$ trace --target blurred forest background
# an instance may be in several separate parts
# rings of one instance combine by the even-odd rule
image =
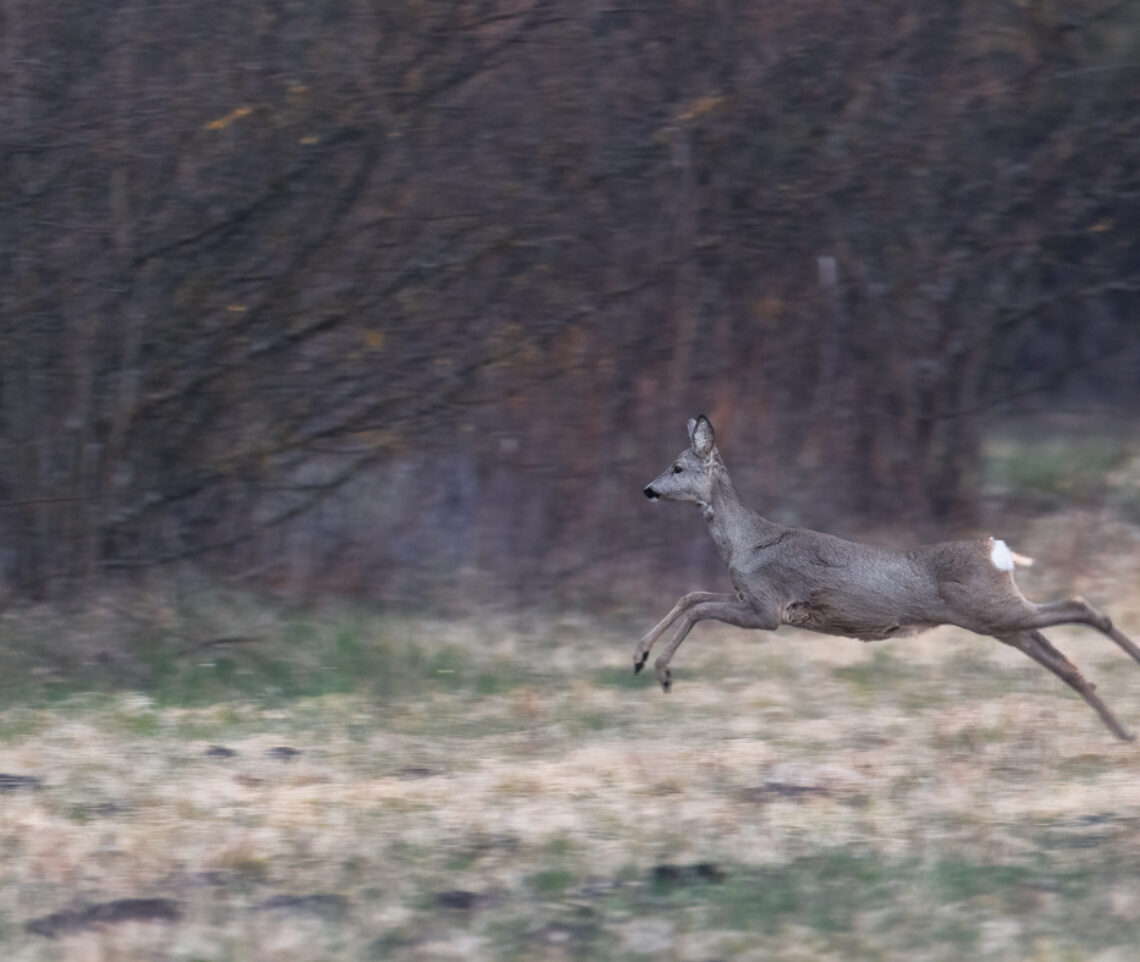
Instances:
[[[979,477],[985,442],[1019,415],[1076,410],[1127,427],[1140,403],[1140,5],[1116,0],[938,0],[934,2],[501,0],[471,2],[0,0],[0,595],[10,600],[76,598],[108,581],[191,567],[308,597],[334,591],[390,600],[492,590],[512,599],[618,595],[684,564],[686,577],[718,565],[696,514],[648,507],[639,492],[685,444],[685,418],[709,413],[741,489],[765,514],[849,534],[878,525],[923,536],[968,534],[985,519]]]

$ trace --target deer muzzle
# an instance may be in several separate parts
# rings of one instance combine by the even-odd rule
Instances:
[[[660,497],[659,493],[651,485],[644,488],[643,493],[649,500],[654,501],[658,500]]]

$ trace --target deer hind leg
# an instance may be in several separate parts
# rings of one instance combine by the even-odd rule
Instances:
[[[1114,626],[1110,618],[1091,606],[1084,598],[1075,597],[1062,601],[1034,605],[1035,613],[1032,628],[1042,628],[1065,623],[1078,623],[1087,625],[1101,632],[1112,640],[1140,664],[1140,648]]]
[[[681,614],[698,604],[713,601],[732,602],[734,595],[698,591],[683,595],[666,616],[643,637],[636,647],[633,657],[634,673],[639,673],[644,666],[652,647],[660,637],[676,620]]]
[[[1136,737],[1128,732],[1095,692],[1095,685],[1086,680],[1077,667],[1036,630],[1029,630],[1012,635],[1000,636],[999,640],[1021,651],[1050,671],[1075,690],[1097,712],[1101,719],[1118,739],[1129,741]]]
[[[780,622],[775,616],[769,616],[753,607],[730,596],[715,596],[690,607],[681,617],[680,627],[666,648],[655,662],[655,674],[664,691],[669,692],[671,688],[671,671],[669,665],[674,654],[694,625],[701,620],[717,620],[743,628],[762,628],[774,630]]]

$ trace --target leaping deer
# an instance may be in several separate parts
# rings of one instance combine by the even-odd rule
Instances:
[[[1028,563],[1000,540],[984,539],[938,543],[903,552],[846,541],[831,535],[769,522],[746,505],[736,490],[716,446],[712,424],[703,416],[688,421],[690,445],[643,493],[650,499],[697,503],[729,571],[734,590],[730,595],[699,591],[684,595],[661,621],[640,640],[633,657],[635,674],[643,668],[653,645],[676,621],[681,625],[655,663],[656,676],[666,693],[671,689],[671,659],[696,622],[711,619],[746,628],[773,630],[782,624],[869,641],[908,636],[947,623],[994,638],[1025,653],[1077,691],[1120,740],[1133,739],[1075,666],[1040,633],[1039,629],[1066,623],[1086,624],[1107,636],[1140,663],[1140,649],[1102,614],[1080,597],[1038,605],[1025,599],[1012,577],[1015,563]]]

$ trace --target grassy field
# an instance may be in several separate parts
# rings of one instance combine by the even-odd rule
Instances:
[[[42,609],[0,618],[0,956],[12,960],[641,960],[1133,960],[1140,945],[1140,747],[1115,742],[1088,707],[1044,670],[996,643],[944,628],[915,640],[873,645],[782,630],[774,636],[701,625],[678,653],[672,695],[630,672],[630,650],[655,613],[589,619],[524,617],[398,618],[341,607],[296,613],[235,596],[212,595],[179,604],[138,597],[70,616]],[[1093,631],[1052,631],[1125,722],[1140,731],[1140,668]],[[1131,567],[1084,587],[1138,637],[1140,610],[1119,596]]]

